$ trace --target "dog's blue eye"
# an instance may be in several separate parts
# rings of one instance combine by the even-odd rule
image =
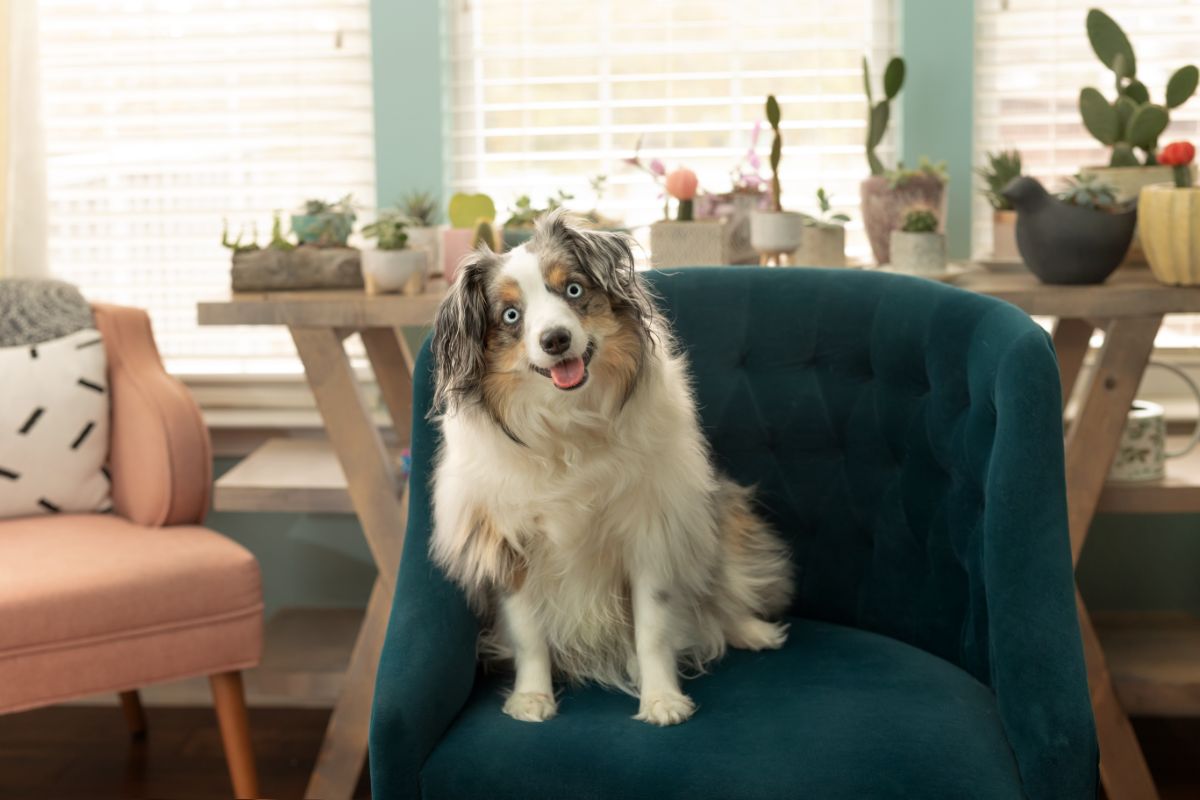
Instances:
[[[520,318],[520,311],[514,307],[509,307],[504,310],[502,317],[505,323],[512,325],[516,323]]]
[[[566,287],[566,295],[570,298],[578,298],[582,296],[583,292],[583,288],[581,284],[573,282]]]

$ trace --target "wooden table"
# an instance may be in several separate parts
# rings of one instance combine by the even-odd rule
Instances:
[[[384,639],[406,525],[408,500],[407,479],[387,450],[351,366],[343,341],[351,334],[359,333],[399,442],[407,445],[411,434],[413,356],[400,329],[431,323],[442,293],[434,291],[418,296],[368,295],[362,291],[317,291],[309,292],[238,293],[223,301],[199,303],[198,316],[201,325],[284,325],[289,328],[343,476],[350,503],[359,520],[378,572],[354,647],[340,697],[336,703],[305,796],[330,800],[350,800],[364,763],[375,674]],[[322,491],[309,493],[311,499],[337,507],[337,492],[327,464],[315,463],[309,466]],[[277,488],[271,496],[276,500],[296,496]],[[295,449],[273,447],[287,457]],[[246,502],[246,495],[234,494],[235,502]]]
[[[1033,315],[1056,317],[1053,338],[1058,357],[1065,405],[1075,387],[1094,330],[1104,330],[1104,342],[1076,413],[1066,433],[1066,470],[1071,548],[1076,564],[1098,507],[1118,511],[1200,511],[1199,481],[1175,479],[1107,490],[1104,483],[1117,450],[1128,411],[1138,389],[1164,315],[1175,313],[1200,313],[1200,289],[1170,287],[1157,283],[1147,269],[1122,269],[1100,286],[1046,286],[1027,273],[1004,274],[971,272],[956,281],[959,286],[1008,301]],[[1079,612],[1091,695],[1100,742],[1102,782],[1110,800],[1150,800],[1158,795],[1118,692],[1095,626],[1077,590],[1076,599]],[[1197,664],[1157,671],[1172,675],[1160,685],[1140,680],[1134,690],[1121,692],[1152,707],[1185,706],[1194,709],[1200,704]],[[1182,628],[1181,647],[1163,646],[1160,640],[1149,637],[1168,658],[1184,651],[1193,659],[1197,653],[1195,626]],[[1138,634],[1126,629],[1121,640],[1125,653],[1130,650],[1129,636]]]

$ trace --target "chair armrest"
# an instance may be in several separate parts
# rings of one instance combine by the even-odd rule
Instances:
[[[101,304],[92,305],[96,325],[102,336],[107,357],[111,406],[111,436],[109,460],[115,513],[144,526],[161,526],[202,522],[208,509],[212,477],[211,443],[198,407],[184,385],[166,373],[155,344],[148,315],[140,309]]]
[[[418,358],[414,376],[412,464],[407,532],[397,581],[393,607],[377,674],[370,733],[370,763],[372,796],[389,800],[419,797],[419,773],[424,762],[470,695],[475,679],[478,624],[461,591],[448,581],[430,560],[428,553],[432,522],[429,490],[433,457],[441,437],[425,417],[431,394],[431,360],[427,344]]]
[[[990,683],[1029,798],[1095,797],[1099,755],[1072,587],[1074,583],[1068,531],[1061,416],[1060,381],[1052,346],[1043,330],[1030,330],[1009,344],[996,369],[992,393],[997,422],[984,490],[982,581],[985,587]]]

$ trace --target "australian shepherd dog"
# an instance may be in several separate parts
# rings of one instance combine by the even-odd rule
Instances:
[[[558,212],[541,219],[530,242],[500,256],[482,249],[467,258],[436,316],[433,343],[437,374],[433,412],[444,434],[434,474],[433,559],[465,592],[486,625],[480,647],[486,658],[514,661],[515,683],[503,710],[520,721],[545,721],[558,711],[553,679],[599,682],[639,697],[638,719],[657,725],[674,725],[691,717],[696,705],[680,688],[680,670],[699,671],[731,647],[751,649],[779,648],[787,627],[772,620],[787,607],[794,586],[788,548],[755,512],[750,490],[717,474],[701,430],[685,361],[635,269],[628,236],[582,228]]]

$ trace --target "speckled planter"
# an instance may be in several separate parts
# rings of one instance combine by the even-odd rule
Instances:
[[[946,243],[944,233],[917,232],[892,231],[890,243],[891,267],[896,270],[916,274],[936,274],[944,271],[946,262]]]

